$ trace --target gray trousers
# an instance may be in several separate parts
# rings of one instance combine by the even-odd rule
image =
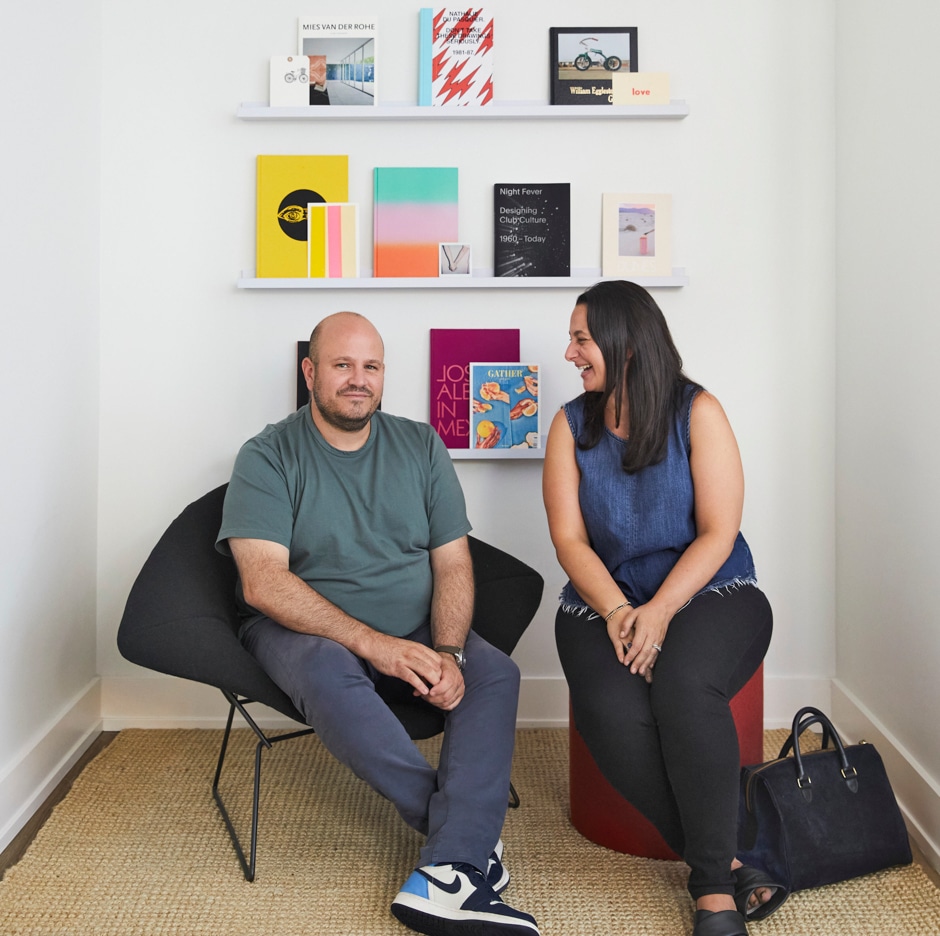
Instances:
[[[438,769],[431,767],[374,686],[383,675],[334,640],[297,633],[265,618],[249,626],[242,639],[245,646],[295,705],[329,751],[380,794],[392,802],[406,823],[428,837],[415,867],[436,863],[468,863],[486,873],[487,860],[499,838],[507,809],[519,687],[519,669],[510,658],[471,631],[466,644],[465,695],[454,711],[447,713]],[[423,626],[406,638],[431,646],[430,627]]]

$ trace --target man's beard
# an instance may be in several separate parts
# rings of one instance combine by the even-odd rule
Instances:
[[[322,398],[315,380],[312,393],[315,404],[320,414],[328,424],[342,431],[351,432],[357,432],[365,428],[374,413],[379,407],[381,400],[373,395],[371,400],[361,402],[366,408],[357,415],[350,415],[340,410],[335,399],[327,401]],[[366,388],[350,388],[359,392],[372,393]],[[337,395],[342,398],[342,393]]]

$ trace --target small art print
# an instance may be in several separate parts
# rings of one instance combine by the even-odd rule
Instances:
[[[671,196],[666,194],[604,193],[603,198],[603,263],[602,272],[604,276],[666,276],[671,274]]]

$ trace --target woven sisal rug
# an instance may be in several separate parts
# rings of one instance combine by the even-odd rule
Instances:
[[[257,879],[247,884],[209,794],[221,732],[194,730],[126,730],[87,767],[19,863],[0,881],[0,933],[4,936],[368,936],[405,936],[409,932],[389,915],[389,903],[410,870],[419,842],[388,804],[333,760],[314,736],[288,742],[265,753]],[[510,812],[504,832],[505,860],[514,878],[504,898],[536,916],[544,936],[680,936],[691,932],[692,905],[684,890],[685,865],[624,856],[587,842],[569,825],[567,817],[567,731],[521,730],[512,777],[523,801],[520,809]],[[939,936],[940,890],[914,865],[796,895],[772,918],[750,926],[755,936]],[[248,731],[237,731],[222,783],[237,825],[246,831],[254,744]],[[768,732],[768,753],[777,753],[779,733]],[[420,745],[430,758],[437,754],[434,741]]]

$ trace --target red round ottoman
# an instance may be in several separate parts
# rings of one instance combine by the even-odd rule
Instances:
[[[591,841],[614,850],[647,858],[679,860],[679,856],[670,849],[654,826],[611,786],[601,773],[575,725],[569,708],[569,762],[570,778],[569,797],[571,822],[578,831]],[[749,681],[731,701],[731,708],[737,730],[742,765],[763,762],[763,663]]]

